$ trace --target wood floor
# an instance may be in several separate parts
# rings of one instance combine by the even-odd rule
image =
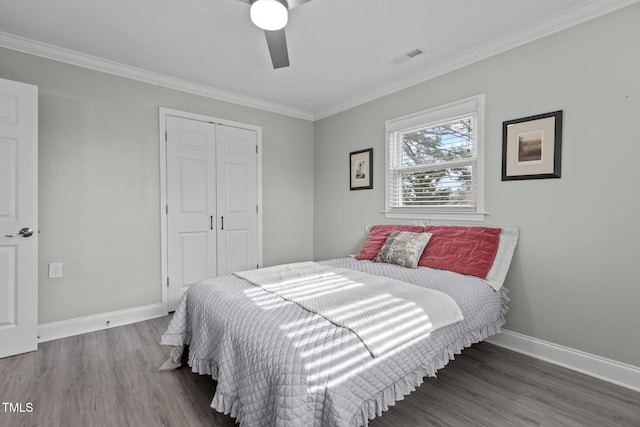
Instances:
[[[67,427],[114,426],[118,427],[173,426],[235,426],[235,420],[209,408],[216,383],[208,377],[196,375],[184,368],[171,372],[159,372],[158,368],[168,356],[168,349],[158,344],[159,338],[170,321],[167,317],[41,344],[39,351],[0,360],[0,427],[34,426]],[[437,379],[428,379],[417,390],[380,417],[370,422],[371,427],[403,426],[640,426],[640,394],[578,373],[485,343],[480,343],[466,350],[439,373]]]

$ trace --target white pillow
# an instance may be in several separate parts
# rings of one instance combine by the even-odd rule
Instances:
[[[519,236],[519,232],[518,228],[512,227],[501,228],[499,244],[493,264],[487,275],[486,280],[493,289],[498,290],[502,287],[508,271]]]

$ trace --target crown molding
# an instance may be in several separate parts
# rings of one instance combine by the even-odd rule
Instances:
[[[9,49],[77,66],[135,80],[146,83],[231,103],[306,120],[314,121],[314,114],[310,112],[274,103],[260,99],[246,96],[187,81],[93,56],[32,40],[4,32],[0,32],[0,46]]]
[[[416,85],[488,58],[564,30],[636,3],[640,0],[594,0],[576,7],[564,13],[549,18],[540,22],[455,55],[431,66],[424,68],[406,79],[403,79],[345,103],[315,114],[314,120],[319,120]]]

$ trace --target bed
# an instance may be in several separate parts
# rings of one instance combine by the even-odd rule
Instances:
[[[412,336],[393,347],[375,354],[354,329],[336,324],[330,317],[309,311],[298,301],[283,297],[268,288],[253,283],[240,273],[206,280],[190,287],[183,297],[161,341],[163,345],[174,346],[168,364],[178,367],[183,345],[188,347],[188,364],[194,373],[211,375],[217,382],[210,407],[237,419],[240,426],[363,426],[420,385],[425,377],[432,377],[464,348],[500,332],[509,299],[503,284],[518,237],[517,228],[490,229],[483,227],[430,227],[382,225],[372,227],[359,255],[313,263],[312,268],[358,272],[391,281],[399,281],[441,293],[455,302],[462,315],[458,319],[421,335]],[[410,234],[429,234],[413,269],[402,262],[380,261],[379,256],[391,238],[405,237]],[[412,315],[401,311],[391,316],[411,324]],[[398,335],[381,321],[376,327],[388,336]],[[384,252],[392,258],[403,252],[395,249]],[[351,301],[351,306],[366,305],[360,301]],[[295,263],[285,268],[299,268]]]

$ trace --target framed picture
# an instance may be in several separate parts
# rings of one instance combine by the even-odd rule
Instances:
[[[530,179],[561,178],[562,110],[549,113],[528,117],[503,122],[502,176],[502,181]]]
[[[373,148],[357,151],[350,153],[350,190],[373,189],[373,184],[372,174],[373,170],[372,166],[373,158]]]

